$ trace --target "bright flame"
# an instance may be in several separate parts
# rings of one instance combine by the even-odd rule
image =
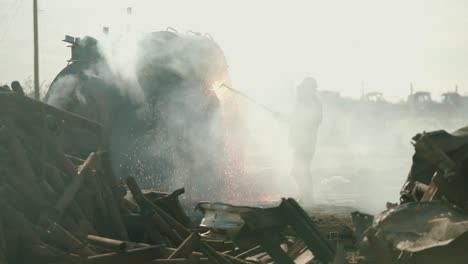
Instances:
[[[212,86],[212,90],[220,100],[222,99],[224,94],[223,91],[222,87],[223,83],[221,82],[214,82]]]

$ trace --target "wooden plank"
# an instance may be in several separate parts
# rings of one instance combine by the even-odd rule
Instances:
[[[275,263],[288,264],[294,264],[294,262],[288,255],[281,247],[282,241],[281,237],[277,232],[273,232],[265,231],[264,232],[258,233],[256,237],[266,251],[275,261]]]
[[[305,211],[299,206],[295,200],[291,199],[284,199],[280,206],[283,208],[284,215],[286,215],[289,222],[296,232],[304,241],[317,259],[325,263],[332,262],[335,256],[335,250],[331,246],[327,240],[319,233],[317,225],[314,223],[312,221]]]
[[[212,264],[212,262],[207,258],[201,258],[197,260],[190,259],[184,258],[180,258],[176,259],[160,259],[154,260],[150,263],[163,264]]]
[[[155,259],[164,257],[164,245],[156,245],[147,247],[134,249],[122,252],[116,252],[104,254],[93,256],[88,257],[84,263],[103,264],[130,264],[128,263],[136,264],[140,264],[147,263]]]
[[[200,239],[197,233],[193,232],[189,237],[185,239],[182,243],[168,258],[169,259],[173,259],[183,257],[187,257],[193,250],[196,244],[198,244],[198,243]]]
[[[239,254],[234,257],[241,259],[244,259],[251,256],[255,255],[264,251],[263,247],[259,245],[259,246],[254,247]]]
[[[81,127],[85,129],[100,133],[102,128],[101,124],[95,122],[70,112],[66,111],[33,99],[26,96],[22,96],[15,93],[7,92],[0,92],[0,105],[5,106],[5,105],[14,106],[16,105],[28,111],[37,112],[43,112],[54,116],[60,120],[65,120],[67,123],[67,125],[73,125]]]

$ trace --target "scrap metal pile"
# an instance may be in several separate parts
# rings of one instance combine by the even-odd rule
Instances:
[[[293,199],[284,199],[279,206],[270,208],[253,208],[241,210],[228,206],[219,211],[216,204],[203,203],[199,205],[206,215],[202,225],[194,224],[183,210],[178,198],[185,190],[180,189],[170,193],[141,190],[135,178],[129,177],[121,182],[113,176],[109,154],[103,149],[98,149],[83,160],[70,156],[63,152],[63,130],[75,128],[90,130],[100,130],[99,124],[27,97],[21,91],[21,86],[14,92],[4,85],[0,94],[0,205],[2,209],[0,216],[0,263],[196,263],[299,263],[312,263],[331,263],[335,257],[335,247],[319,232],[319,228]],[[222,214],[225,219],[221,224],[233,225],[234,229],[216,228]],[[220,234],[231,239],[215,239],[206,234],[211,232]],[[210,211],[214,216],[214,223],[209,223]]]
[[[361,239],[362,254],[366,255],[367,263],[468,263],[468,254],[465,248],[468,244],[468,162],[468,126],[451,133],[442,130],[419,134],[414,137],[415,154],[408,178],[402,189],[400,204],[387,204],[388,209],[375,217],[357,212],[352,215],[357,237]]]
[[[168,193],[152,190],[141,190],[135,178],[118,179],[113,173],[110,154],[106,151],[106,137],[101,138],[100,146],[84,160],[65,154],[63,148],[69,138],[64,136],[64,131],[78,129],[101,135],[101,124],[37,101],[25,96],[19,83],[12,83],[12,90],[6,86],[0,87],[0,190],[0,263],[217,263],[221,264],[252,263],[384,263],[466,263],[468,238],[468,179],[468,126],[451,134],[441,131],[417,134],[413,139],[416,151],[407,181],[402,189],[400,204],[387,204],[387,210],[375,216],[357,212],[352,213],[353,231],[341,223],[330,229],[335,220],[328,217],[311,218],[294,199],[283,199],[279,205],[266,208],[234,206],[221,203],[200,202],[196,208],[205,214],[200,224],[187,216],[179,198],[184,189]]]

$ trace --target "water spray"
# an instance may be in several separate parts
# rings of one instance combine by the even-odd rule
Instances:
[[[237,95],[245,99],[251,103],[267,112],[276,116],[277,114],[277,112],[271,109],[265,105],[260,103],[251,97],[244,93],[224,83],[219,86],[220,88],[223,87],[224,87],[232,92]]]

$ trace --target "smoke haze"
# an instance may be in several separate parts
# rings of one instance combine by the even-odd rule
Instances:
[[[468,23],[464,11],[467,7],[465,1],[416,0],[412,1],[359,0],[355,1],[334,0],[294,1],[220,1],[204,0],[195,2],[178,0],[162,2],[121,0],[115,1],[81,1],[46,0],[40,1],[41,65],[41,79],[50,81],[59,69],[64,65],[69,52],[60,41],[65,34],[80,36],[87,35],[98,35],[104,26],[109,26],[111,32],[126,28],[129,19],[134,28],[149,31],[162,30],[170,26],[182,32],[189,30],[210,33],[223,48],[229,61],[232,78],[240,89],[252,89],[262,96],[265,88],[274,94],[283,95],[306,75],[313,75],[320,80],[323,89],[338,91],[358,98],[363,89],[367,91],[381,90],[388,99],[399,100],[407,95],[410,81],[415,84],[416,89],[428,90],[438,94],[454,87],[457,82],[463,92],[468,83],[465,73],[468,68],[467,59],[467,38],[464,30]],[[16,6],[14,0],[1,0],[0,5],[0,17],[5,18],[0,25],[0,33],[6,32],[0,42],[0,54],[7,63],[0,66],[0,79],[25,79],[32,71],[32,58],[31,3],[26,1],[19,7],[15,17],[10,19]],[[128,19],[126,12],[128,6],[133,6],[133,15]],[[11,52],[21,47],[22,52]],[[13,19],[12,27],[6,25]]]
[[[138,103],[145,103],[145,92],[137,80],[136,46],[142,33],[166,29],[169,25],[182,33],[190,30],[210,33],[225,53],[233,86],[276,111],[287,113],[292,110],[295,99],[295,88],[305,76],[314,76],[318,81],[320,90],[338,91],[343,95],[358,98],[363,92],[382,91],[385,97],[395,102],[407,97],[410,82],[414,83],[415,89],[432,91],[435,97],[458,84],[462,93],[467,91],[468,49],[468,38],[465,32],[468,21],[465,12],[468,4],[464,1],[403,1],[344,0],[286,1],[170,1],[165,2],[143,1],[71,1],[45,0],[40,2],[41,79],[52,80],[69,58],[69,52],[61,40],[65,34],[77,36],[91,35],[100,39],[103,53],[109,62],[110,71],[122,94]],[[453,130],[465,124],[463,119],[447,123],[432,120],[403,118],[396,121],[384,118],[381,112],[369,109],[365,118],[358,113],[324,105],[324,122],[320,128],[316,156],[313,162],[314,192],[320,201],[361,206],[368,210],[378,211],[387,200],[396,202],[399,189],[409,169],[412,151],[409,138],[419,131],[443,128]],[[254,196],[287,195],[296,196],[295,188],[290,178],[290,151],[287,141],[288,130],[286,125],[276,121],[268,113],[224,90],[221,102],[226,128],[231,131],[230,151],[236,152],[232,166],[243,167],[230,175],[230,183]],[[0,14],[4,19],[0,24],[0,55],[6,63],[0,64],[0,81],[26,78],[32,71],[32,64],[30,3],[0,0]],[[175,125],[186,117],[179,113],[167,118]],[[102,26],[109,26],[111,34],[103,39]],[[190,70],[173,65],[176,71],[184,74]],[[126,9],[133,6],[132,16],[126,15]],[[246,193],[236,195],[235,199],[246,198]],[[156,155],[163,155],[164,148],[159,147]],[[249,186],[242,186],[241,180],[247,181]],[[194,135],[192,142],[198,142],[199,138]],[[193,86],[191,82],[181,86]]]

